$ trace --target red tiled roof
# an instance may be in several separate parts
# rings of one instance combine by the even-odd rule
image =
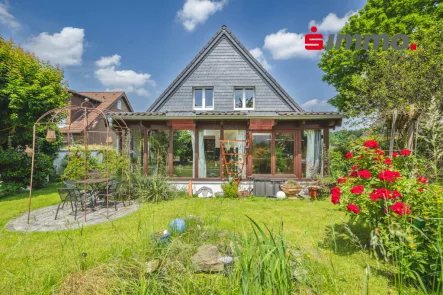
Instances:
[[[101,102],[96,108],[99,110],[104,111],[106,110],[121,97],[125,93],[120,91],[121,92],[77,92],[84,96]],[[85,129],[84,124],[84,117],[82,116],[76,121],[71,123],[69,131],[73,133],[80,133]],[[88,126],[95,122],[96,119],[100,116],[100,112],[92,112],[88,114],[88,121],[89,125]],[[68,126],[61,129],[61,133],[68,133]]]

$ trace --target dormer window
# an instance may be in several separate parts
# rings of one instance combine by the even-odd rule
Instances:
[[[253,110],[255,106],[255,97],[254,88],[250,87],[243,87],[239,88],[237,86],[234,90],[234,109],[237,110]]]
[[[205,87],[203,88],[194,88],[194,92],[193,99],[194,110],[213,110],[214,108],[214,99],[213,95],[215,90],[211,87]]]

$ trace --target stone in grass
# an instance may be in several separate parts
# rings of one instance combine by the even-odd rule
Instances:
[[[220,272],[224,270],[224,263],[219,260],[220,254],[216,246],[210,245],[202,245],[197,249],[197,253],[191,258],[192,264],[193,269],[198,272]]]
[[[160,262],[158,259],[153,259],[155,260],[148,261],[146,264],[146,273],[149,274],[153,273],[154,272],[159,268]]]
[[[225,256],[223,257],[219,257],[219,261],[223,263],[224,264],[232,264],[233,262],[233,258],[229,256]]]

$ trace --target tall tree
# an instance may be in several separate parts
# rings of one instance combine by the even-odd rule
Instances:
[[[31,53],[25,51],[10,41],[6,41],[0,37],[0,147],[6,148],[11,142],[13,146],[23,146],[32,142],[32,126],[37,119],[46,112],[51,109],[61,107],[65,105],[69,96],[66,83],[63,80],[64,77],[63,72],[60,68],[52,66],[48,63],[41,61]]]
[[[368,2],[358,14],[351,17],[339,34],[361,35],[372,34],[387,34],[391,36],[395,34],[405,34],[409,36],[411,43],[417,43],[419,48],[425,43],[427,35],[441,36],[441,25],[443,21],[443,6],[439,0],[368,0]],[[365,98],[359,97],[360,88],[356,88],[355,80],[360,78],[367,70],[368,66],[374,65],[375,61],[380,57],[377,50],[347,50],[343,48],[337,49],[333,48],[323,53],[319,66],[324,72],[323,80],[334,86],[339,94],[329,102],[340,110],[346,112],[350,117],[378,111],[375,106],[367,103]]]

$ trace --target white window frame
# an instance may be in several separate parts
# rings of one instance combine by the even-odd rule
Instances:
[[[214,110],[215,101],[214,96],[214,87],[194,87],[193,90],[193,110]],[[196,107],[195,104],[195,90],[202,90],[202,107]],[[206,107],[206,99],[205,94],[206,96],[206,90],[212,90],[213,95],[212,100],[212,106],[210,107]]]
[[[249,87],[234,87],[233,101],[234,105],[234,110],[255,110],[255,87],[247,86]],[[253,91],[253,106],[254,107],[250,108],[245,107],[246,105],[246,90],[248,89],[252,89]],[[242,104],[244,107],[240,108],[236,107],[236,102],[235,91],[237,90],[242,90]]]
[[[122,110],[122,101],[120,98],[117,102],[117,108],[118,110]]]

